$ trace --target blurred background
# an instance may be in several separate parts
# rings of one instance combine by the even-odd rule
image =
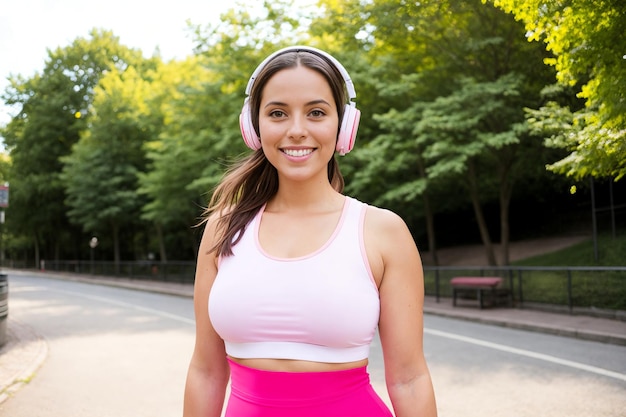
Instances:
[[[44,269],[48,268],[119,271],[124,264],[140,268],[146,274],[161,274],[165,267],[193,268],[202,229],[196,226],[211,193],[229,163],[248,152],[240,136],[238,120],[249,75],[262,59],[280,47],[301,43],[324,49],[341,61],[353,78],[362,117],[354,152],[339,160],[349,195],[396,212],[406,220],[429,268],[460,264],[445,251],[454,248],[479,247],[477,264],[506,267],[521,261],[511,250],[524,241],[536,248],[540,239],[572,239],[544,252],[567,249],[554,258],[524,258],[527,265],[621,266],[626,254],[626,111],[626,13],[619,2],[569,1],[455,0],[410,2],[401,0],[287,1],[240,3],[206,1],[113,1],[82,9],[67,1],[28,1],[3,6],[0,28],[2,91],[0,182],[1,229],[0,252],[3,266]]]

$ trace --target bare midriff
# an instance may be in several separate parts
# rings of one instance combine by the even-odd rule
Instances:
[[[231,360],[241,365],[251,368],[270,371],[281,372],[331,372],[364,367],[368,365],[368,360],[364,359],[359,361],[340,363],[332,363],[285,359],[249,358],[237,358],[229,356]]]

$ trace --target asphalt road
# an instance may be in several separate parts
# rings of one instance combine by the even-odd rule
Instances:
[[[27,384],[0,405],[0,417],[141,417],[180,416],[185,376],[194,338],[192,301],[188,298],[37,277],[13,276],[10,291],[10,316],[30,326],[47,340],[48,354],[44,363]],[[425,348],[435,387],[440,417],[500,415],[510,417],[525,416],[624,417],[626,408],[626,347],[504,328],[426,315]],[[370,371],[375,388],[386,400],[380,346],[376,342],[372,348]]]

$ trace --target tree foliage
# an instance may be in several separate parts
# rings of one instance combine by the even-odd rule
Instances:
[[[178,242],[178,246],[188,248],[187,254],[196,254],[199,233],[192,228],[197,223],[211,191],[221,179],[226,166],[246,150],[239,131],[238,117],[243,103],[246,82],[255,65],[283,42],[299,43],[303,35],[301,25],[306,24],[305,10],[289,10],[289,2],[265,4],[265,11],[259,15],[251,15],[243,9],[233,9],[224,14],[217,25],[196,26],[196,57],[185,62],[168,64],[160,69],[159,89],[168,93],[152,103],[155,112],[161,112],[163,119],[163,131],[146,144],[149,169],[140,175],[140,191],[150,199],[143,207],[142,217],[154,223],[158,234],[170,237],[170,242]],[[160,248],[161,259],[168,259],[165,242],[161,239]],[[175,240],[171,237],[177,235],[176,230],[185,230]]]
[[[151,118],[146,101],[150,96],[151,83],[131,65],[122,71],[113,68],[101,79],[94,91],[94,98],[90,110],[92,114],[89,127],[78,142],[72,147],[72,153],[62,158],[64,165],[61,177],[67,193],[68,216],[75,223],[81,226],[86,232],[103,233],[112,238],[115,261],[120,262],[120,248],[119,233],[122,228],[131,229],[137,222],[141,208],[145,202],[137,192],[138,173],[145,170],[145,158],[143,146],[150,136],[157,122]]]
[[[39,247],[44,245],[43,257],[54,258],[58,257],[61,246],[71,245],[76,239],[76,233],[68,222],[65,201],[65,189],[59,177],[62,167],[61,158],[69,154],[81,133],[86,128],[94,89],[103,74],[115,68],[121,70],[141,58],[141,53],[120,45],[118,40],[110,31],[93,30],[88,38],[77,38],[70,46],[50,51],[42,73],[27,80],[15,77],[5,95],[8,103],[18,107],[20,111],[3,130],[3,137],[12,159],[11,177],[12,201],[7,215],[11,220],[9,224],[14,232],[29,236],[36,248],[36,262],[40,258]]]
[[[492,1],[517,16],[523,24],[488,2],[455,0],[410,2],[395,0],[321,0],[317,8],[296,10],[288,0],[264,2],[263,9],[234,6],[216,24],[192,26],[196,45],[194,57],[163,63],[159,57],[144,58],[140,52],[126,47],[109,31],[97,30],[65,47],[50,51],[43,72],[28,79],[14,77],[3,98],[21,111],[1,130],[9,155],[6,177],[11,182],[11,203],[7,215],[11,246],[35,251],[34,258],[80,258],[88,254],[87,241],[98,234],[102,259],[142,259],[157,251],[161,260],[190,258],[196,255],[200,233],[194,227],[210,194],[229,163],[248,151],[241,139],[238,120],[249,75],[262,59],[283,45],[302,44],[320,47],[337,57],[349,71],[357,89],[357,104],[362,114],[356,149],[340,162],[349,194],[395,211],[404,217],[418,240],[425,234],[434,264],[439,235],[449,243],[468,242],[478,231],[491,264],[497,261],[490,243],[498,230],[506,264],[510,204],[546,190],[534,184],[556,182],[545,175],[547,163],[554,170],[576,176],[613,174],[618,178],[624,163],[623,150],[623,67],[608,59],[623,47],[623,41],[609,43],[621,26],[614,20],[621,15],[615,2],[603,1],[593,10],[590,0],[572,0],[571,7],[545,1],[539,14],[531,10],[536,1]],[[472,232],[447,231],[437,218],[462,211],[473,212]],[[546,40],[549,50],[527,38]],[[555,70],[561,85],[555,87]]]
[[[379,204],[393,208],[407,218],[418,213],[427,220],[426,228],[431,252],[436,248],[432,210],[440,211],[451,206],[450,201],[458,206],[471,201],[490,264],[497,263],[482,206],[496,195],[501,206],[500,239],[504,244],[503,262],[508,263],[507,243],[509,238],[508,209],[514,181],[521,173],[518,168],[532,153],[522,152],[542,145],[520,146],[521,141],[532,141],[524,124],[524,107],[539,103],[541,87],[553,75],[542,66],[543,52],[539,46],[529,46],[524,39],[522,26],[499,10],[476,1],[429,1],[406,4],[399,9],[396,1],[332,3],[333,18],[347,26],[369,51],[372,78],[376,77],[377,96],[391,106],[379,109],[374,118],[380,130],[366,146],[360,145],[354,154],[362,163],[348,189]],[[450,199],[450,191],[458,189],[465,189],[466,199]],[[350,10],[357,15],[352,22],[346,22]]]
[[[586,176],[622,178],[626,173],[626,64],[626,8],[620,0],[573,0],[566,2],[555,0],[490,0],[494,4],[513,14],[526,25],[528,41],[543,41],[554,57],[544,61],[556,68],[558,82],[566,86],[577,86],[579,97],[585,100],[585,109],[577,111],[565,120],[568,129],[556,132],[545,132],[549,145],[563,147],[571,152],[567,157],[549,166],[551,170],[580,179]],[[556,102],[530,113],[530,118],[539,133],[546,124],[552,125],[563,111],[556,109]]]

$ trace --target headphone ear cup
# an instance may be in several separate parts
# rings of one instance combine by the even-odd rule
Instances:
[[[255,130],[253,125],[250,112],[250,108],[248,99],[246,99],[239,118],[240,128],[244,142],[249,148],[253,150],[257,150],[261,148],[261,143],[260,139]]]
[[[347,105],[344,108],[344,112],[336,146],[336,150],[342,157],[353,149],[360,120],[360,110],[357,109],[354,104]]]

